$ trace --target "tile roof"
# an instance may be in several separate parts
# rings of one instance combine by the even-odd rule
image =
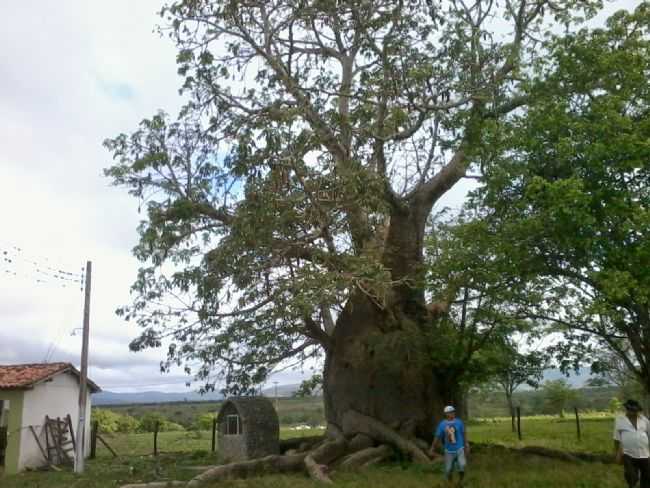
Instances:
[[[57,363],[25,364],[15,365],[0,365],[0,390],[23,389],[27,389],[32,387],[37,383],[43,381],[61,373],[68,372],[73,373],[77,378],[81,377],[79,371],[70,363],[59,362]],[[92,381],[88,379],[88,386],[92,392],[97,392],[102,390]]]

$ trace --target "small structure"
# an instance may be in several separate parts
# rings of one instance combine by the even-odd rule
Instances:
[[[4,453],[0,452],[0,468],[4,457],[4,469],[6,473],[13,474],[28,468],[36,468],[46,465],[71,461],[74,456],[70,454],[75,446],[75,433],[79,420],[79,408],[80,372],[69,363],[46,363],[42,364],[0,365],[0,435],[4,434],[4,439],[0,440],[0,448],[4,446]],[[84,452],[87,456],[90,451],[90,417],[91,407],[90,394],[102,391],[96,384],[88,380],[88,395],[85,419],[86,429]]]
[[[260,396],[253,397],[233,397],[226,400],[222,406],[217,417],[219,453],[224,460],[229,462],[253,459],[279,453],[279,423],[277,414],[272,403],[268,398]]]

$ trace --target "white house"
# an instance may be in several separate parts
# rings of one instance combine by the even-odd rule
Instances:
[[[0,433],[4,430],[6,434],[6,440],[0,439],[0,448],[6,445],[4,456],[0,453],[0,461],[4,458],[4,470],[7,474],[16,473],[27,468],[35,468],[48,464],[48,459],[54,461],[66,455],[61,452],[72,447],[72,437],[76,440],[76,432],[79,420],[80,372],[69,363],[47,363],[45,364],[0,365]],[[84,451],[86,456],[90,453],[90,430],[91,394],[102,390],[88,379],[87,404],[85,419],[86,430]],[[57,437],[70,428],[73,435],[67,434],[69,440],[63,448],[57,448]],[[48,428],[46,418],[52,419]]]

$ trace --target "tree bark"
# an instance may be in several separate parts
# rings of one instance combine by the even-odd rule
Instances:
[[[390,446],[383,444],[379,446],[367,448],[349,455],[340,463],[339,468],[345,470],[352,470],[372,462],[390,457],[394,452]]]
[[[226,479],[239,479],[273,473],[282,473],[300,471],[304,468],[304,459],[308,454],[304,453],[290,456],[273,455],[258,459],[213,467],[189,481],[186,486],[189,488],[199,487],[209,483],[214,483]],[[140,485],[144,487],[149,485]]]
[[[344,414],[344,431],[356,431],[364,433],[381,442],[392,445],[402,452],[411,456],[413,460],[422,463],[427,463],[431,460],[418,445],[415,441],[404,437],[399,433],[377,420],[359,413],[353,410],[350,410]]]
[[[413,205],[407,213],[392,213],[384,245],[382,263],[390,270],[392,280],[396,283],[382,304],[362,291],[358,291],[351,297],[338,318],[326,356],[324,372],[324,392],[326,417],[329,424],[341,427],[344,413],[353,410],[378,420],[406,436],[431,439],[434,423],[442,417],[442,409],[446,403],[461,407],[462,400],[453,371],[434,370],[435,359],[425,339],[433,324],[424,304],[424,291],[419,283],[423,269],[423,247],[425,222],[431,208]],[[356,433],[347,431],[346,437]]]

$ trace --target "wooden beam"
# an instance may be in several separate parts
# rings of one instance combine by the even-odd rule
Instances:
[[[117,458],[119,456],[118,455],[108,444],[98,432],[96,435],[97,439],[101,441],[104,446],[113,454],[113,456]]]
[[[41,443],[35,430],[31,424],[29,428],[32,433],[41,453],[43,456],[49,467],[57,471],[61,471],[61,469],[53,465],[50,461],[49,456],[44,449]]]

